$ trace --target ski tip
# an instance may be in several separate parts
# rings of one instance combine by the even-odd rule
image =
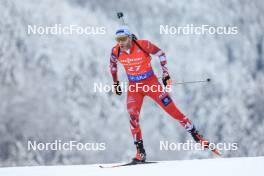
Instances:
[[[220,151],[215,149],[216,150],[212,150],[212,152],[216,155],[220,157],[223,157]]]

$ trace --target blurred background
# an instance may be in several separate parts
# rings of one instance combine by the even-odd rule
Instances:
[[[0,0],[0,152],[0,166],[51,165],[105,163],[127,161],[134,156],[135,151],[129,127],[128,115],[126,109],[126,95],[116,96],[110,93],[95,93],[92,86],[96,81],[112,85],[112,80],[109,69],[109,59],[111,48],[115,45],[114,34],[115,30],[120,24],[116,17],[116,12],[123,11],[129,27],[140,39],[147,39],[156,44],[165,51],[168,59],[168,67],[173,81],[190,81],[211,78],[212,82],[208,84],[175,85],[171,94],[177,105],[187,117],[193,121],[204,136],[215,142],[238,143],[238,151],[224,151],[224,157],[244,157],[264,155],[264,122],[263,118],[264,98],[264,2],[260,0],[188,0],[158,0],[135,0],[131,1],[101,0]],[[207,158],[213,158],[210,152],[196,151],[159,151],[159,141],[184,142],[191,138],[181,126],[146,96],[141,113],[141,124],[145,145],[149,160],[173,160]],[[26,149],[29,140],[41,142],[51,142],[55,140],[69,141],[74,140],[81,142],[106,142],[106,151],[34,151]],[[216,26],[237,26],[239,33],[235,35],[160,35],[160,25],[184,26],[188,24],[200,25],[205,24]],[[27,25],[51,26],[55,24],[89,26],[104,26],[106,33],[102,35],[27,35]],[[157,75],[161,76],[161,70],[158,58],[153,57],[152,64]],[[121,65],[119,65],[119,76],[121,81],[126,81],[126,76]]]

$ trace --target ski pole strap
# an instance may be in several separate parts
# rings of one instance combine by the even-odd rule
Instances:
[[[145,54],[149,55],[149,53],[141,47],[141,45],[137,42],[137,38],[133,33],[131,36],[132,41],[136,44],[139,49],[142,50]],[[120,56],[121,50],[120,52],[120,47],[118,47],[118,51],[117,58]]]
[[[132,39],[138,47],[138,48],[144,52],[145,54],[149,55],[149,53],[143,49],[137,41]],[[134,35],[133,33],[132,35]]]

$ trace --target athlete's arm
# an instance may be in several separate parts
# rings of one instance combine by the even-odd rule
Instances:
[[[114,52],[114,50],[113,48],[111,53],[110,60],[110,72],[111,72],[114,84],[114,91],[117,95],[121,95],[122,93],[121,87],[120,87],[117,74],[117,56]]]
[[[146,40],[143,40],[142,42],[142,46],[144,50],[150,54],[152,54],[158,57],[159,57],[159,58],[163,73],[162,78],[163,83],[166,87],[167,85],[171,86],[171,80],[168,70],[167,65],[167,61],[165,53],[159,48],[154,44],[153,45],[150,41]]]
[[[162,68],[163,74],[164,75],[169,75],[167,65],[167,61],[165,53],[159,48],[156,45],[151,43],[150,41],[146,40],[142,40],[142,44],[141,44],[143,49],[147,52],[158,57],[159,57],[160,63]]]
[[[111,53],[110,60],[110,71],[112,75],[113,81],[116,82],[118,81],[117,70],[117,56],[114,52],[113,50],[114,50],[113,48]]]

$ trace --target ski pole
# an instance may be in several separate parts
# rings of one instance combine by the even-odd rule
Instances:
[[[211,79],[209,78],[205,79],[207,80],[203,80],[191,81],[185,81],[172,83],[172,85],[179,84],[185,84],[198,83],[202,83],[211,82]]]
[[[187,81],[177,82],[172,83],[172,85],[181,84],[185,84],[198,83],[202,83],[211,82],[211,80],[212,79],[208,78],[204,80]],[[161,78],[163,77],[159,77],[157,78]]]
[[[120,18],[122,20],[122,24],[125,25],[125,22],[123,16],[124,18],[123,12],[117,12],[117,16],[119,20]]]

